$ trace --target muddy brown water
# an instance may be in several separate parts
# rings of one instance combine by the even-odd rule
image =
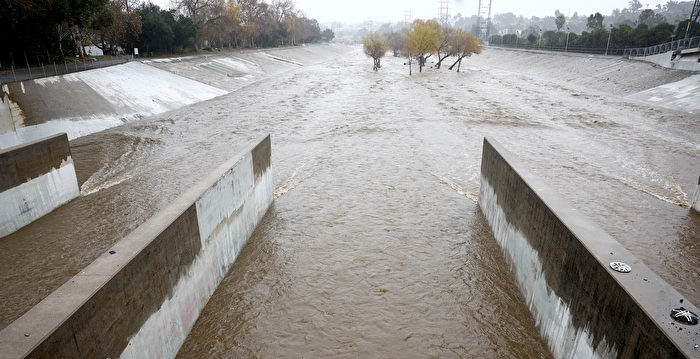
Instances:
[[[482,137],[488,134],[503,143],[574,205],[609,232],[692,302],[699,303],[698,274],[700,219],[687,210],[687,196],[693,192],[700,166],[700,123],[698,116],[662,110],[626,100],[618,93],[555,75],[564,72],[568,60],[530,53],[511,59],[494,50],[466,60],[460,73],[431,70],[409,77],[401,59],[385,58],[378,74],[371,71],[371,63],[356,47],[346,55],[327,62],[293,69],[254,83],[228,95],[72,141],[73,156],[84,196],[0,242],[2,295],[6,300],[0,318],[4,327],[196,181],[201,174],[232,155],[261,133],[272,133],[276,201],[201,315],[179,354],[180,358],[209,356],[248,357],[377,357],[549,357],[476,203]],[[596,73],[613,60],[582,66],[576,73]]]

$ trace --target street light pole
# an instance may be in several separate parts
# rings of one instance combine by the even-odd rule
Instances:
[[[568,46],[570,31],[569,27],[567,27],[567,34],[566,41],[565,52],[568,52]]]
[[[606,47],[605,56],[609,55],[608,54],[608,51],[611,37],[612,29],[613,24],[610,24],[610,29],[608,38]]]

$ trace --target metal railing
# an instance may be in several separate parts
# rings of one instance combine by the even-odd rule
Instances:
[[[600,48],[593,48],[577,46],[544,45],[532,44],[500,44],[491,42],[489,46],[506,48],[549,51],[574,53],[597,54],[602,55],[606,54],[620,56],[626,51],[626,49],[608,48],[606,52],[606,47]]]
[[[30,80],[47,77],[60,75],[111,66],[126,63],[133,60],[133,55],[127,55],[125,56],[116,57],[100,60],[92,60],[78,61],[71,63],[59,63],[41,64],[37,66],[18,68],[11,66],[9,70],[4,70],[0,71],[0,84],[13,82]]]
[[[626,56],[638,57],[654,55],[671,51],[680,50],[678,49],[695,48],[700,47],[700,37],[692,37],[694,38],[683,39],[670,42],[662,44],[652,46],[640,48],[634,48],[626,49],[623,55]]]

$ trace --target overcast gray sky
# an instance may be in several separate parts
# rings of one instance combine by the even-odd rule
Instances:
[[[403,20],[405,11],[410,10],[413,18],[432,18],[438,15],[439,0],[298,0],[294,0],[298,9],[304,10],[309,17],[314,18],[321,22],[341,21],[347,23],[360,23],[372,18],[374,22],[398,21]],[[629,0],[543,0],[533,1],[511,0],[492,0],[492,14],[511,12],[529,17],[551,15],[558,9],[568,16],[578,11],[579,15],[600,12],[604,15],[609,15],[614,8],[626,8]],[[451,0],[449,4],[449,14],[453,15],[459,12],[464,16],[476,14],[479,0]],[[668,1],[640,0],[642,4],[651,8],[655,8],[657,4],[664,4]],[[150,0],[163,7],[169,7],[170,0]]]
[[[405,10],[411,10],[413,18],[432,18],[438,16],[439,0],[347,0],[339,1],[317,0],[295,0],[297,7],[305,11],[309,17],[315,18],[321,22],[338,21],[355,23],[364,21],[371,17],[375,21],[390,21],[395,22],[403,19]],[[492,14],[511,12],[519,15],[532,16],[539,16],[552,15],[557,8],[568,16],[576,11],[580,14],[591,14],[597,11],[605,15],[610,14],[614,8],[625,8],[629,0],[543,0],[533,1],[511,0],[492,0]],[[449,1],[449,14],[453,15],[459,12],[464,16],[476,14],[478,6],[478,0],[461,0],[459,1]],[[640,0],[643,5],[655,8],[657,4],[665,4],[667,0],[661,1]]]

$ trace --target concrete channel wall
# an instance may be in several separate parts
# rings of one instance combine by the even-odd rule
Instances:
[[[91,264],[0,333],[0,358],[46,357],[80,358],[174,358],[199,314],[271,204],[274,190],[270,165],[270,140],[267,136],[205,177],[171,204],[125,237]]]
[[[59,132],[66,132],[70,140],[120,125],[143,117],[161,113],[226,94],[229,92],[138,62],[129,63],[80,72],[25,81],[3,84],[3,92],[7,94],[12,112],[0,111],[0,124],[7,124],[10,120],[14,125],[14,131],[0,132],[0,148],[11,146]]]
[[[605,232],[576,211],[499,144],[491,139],[484,139],[479,204],[511,268],[517,285],[543,338],[556,358],[661,358],[698,357],[699,351],[693,347],[700,342],[698,327],[675,322],[671,317],[672,309],[682,307],[698,314],[698,309],[637,259]],[[631,265],[631,273],[618,273],[609,267],[614,260]]]
[[[691,201],[691,209],[695,211],[700,214],[700,179],[699,177],[698,184],[698,185]]]
[[[671,58],[674,51],[669,51],[664,53],[646,56],[630,56],[628,59],[633,60],[649,62],[668,68],[673,69],[700,72],[700,54],[696,53],[688,54],[684,56],[678,56],[674,59]]]
[[[62,133],[18,146],[8,148],[0,151],[0,238],[16,231],[57,208],[80,195],[75,169],[71,157],[69,142],[66,134]]]

